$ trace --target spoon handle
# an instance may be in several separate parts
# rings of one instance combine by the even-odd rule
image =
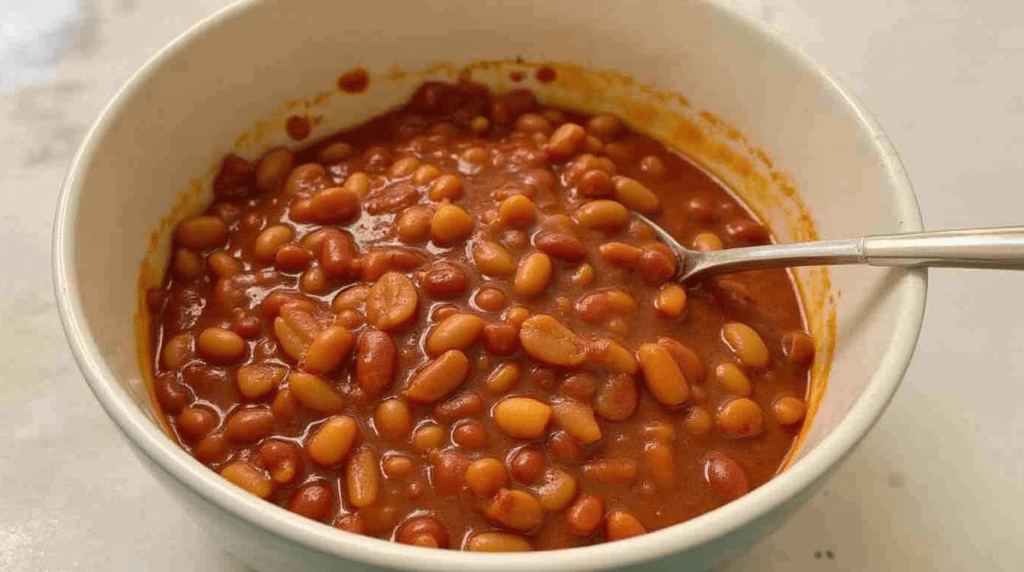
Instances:
[[[874,266],[937,266],[946,267],[1024,270],[1024,227],[999,227],[1001,228],[950,230],[870,236],[857,239],[833,240],[737,248],[701,253],[693,263],[684,269],[684,279],[745,270],[780,267],[851,264],[866,264]]]

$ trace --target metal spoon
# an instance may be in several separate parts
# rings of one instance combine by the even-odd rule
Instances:
[[[1024,270],[1024,227],[1011,227],[953,230],[868,236],[861,238],[792,243],[726,249],[717,251],[696,251],[685,248],[661,227],[646,217],[634,212],[634,216],[648,224],[666,245],[674,251],[679,260],[678,280],[684,282],[715,275],[758,269],[782,267],[854,264],[865,264],[873,266],[930,267],[945,267]]]

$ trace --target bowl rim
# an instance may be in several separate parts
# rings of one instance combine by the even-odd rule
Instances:
[[[899,292],[900,308],[890,343],[870,381],[840,423],[815,448],[770,481],[733,502],[685,522],[627,540],[584,547],[532,553],[494,555],[414,547],[354,534],[340,534],[336,529],[289,512],[233,486],[183,451],[138,407],[107,366],[84,317],[74,269],[76,253],[72,240],[76,230],[84,169],[90,165],[98,147],[123,103],[136,95],[141,85],[194,37],[209,33],[222,24],[261,2],[242,0],[219,10],[194,25],[167,44],[130,77],[106,105],[78,149],[68,169],[58,199],[52,235],[52,273],[57,306],[67,341],[92,393],[138,453],[218,509],[283,540],[293,542],[320,553],[377,566],[428,571],[505,572],[510,571],[604,569],[643,563],[690,549],[722,537],[766,515],[799,495],[832,470],[858,444],[882,414],[898,387],[912,357],[923,320],[927,287],[926,269],[907,269],[893,287]],[[857,121],[859,129],[869,135],[883,171],[894,190],[895,203],[908,232],[923,229],[917,198],[901,161],[892,144],[865,106],[821,64],[787,41],[769,25],[711,0],[700,0],[721,16],[768,40],[774,49],[784,52],[806,73],[826,83]]]

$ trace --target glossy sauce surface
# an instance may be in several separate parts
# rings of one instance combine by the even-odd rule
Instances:
[[[654,218],[687,246],[717,248],[766,243],[769,233],[714,178],[654,140],[630,131],[611,115],[591,116],[542,107],[527,90],[493,95],[481,86],[432,84],[423,85],[408,105],[302,150],[273,149],[255,164],[229,155],[215,183],[216,201],[205,214],[180,223],[165,285],[148,293],[154,315],[155,394],[180,442],[200,461],[256,495],[341,529],[423,546],[476,550],[555,549],[617,539],[669,526],[718,507],[773,477],[802,425],[813,343],[806,335],[795,290],[784,270],[749,272],[682,289],[670,281],[676,263],[642,223],[631,219],[624,205]]]

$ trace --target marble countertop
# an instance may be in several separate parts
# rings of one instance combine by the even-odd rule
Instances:
[[[0,571],[124,570],[238,572],[246,569],[211,543],[138,464],[87,389],[65,345],[52,298],[49,264],[50,228],[59,186],[72,152],[107,99],[142,62],[186,27],[224,4],[213,0],[3,0],[0,22],[0,236],[0,317]],[[1021,515],[1024,501],[1024,274],[943,270],[931,273],[928,311],[917,352],[902,388],[881,422],[827,485],[788,524],[740,560],[725,567],[729,572],[848,570],[1019,570],[1024,568]],[[1022,224],[1024,208],[1024,3],[935,0],[928,2],[781,0],[730,0],[736,7],[764,20],[833,69],[874,111],[901,153],[917,189],[928,228]]]

